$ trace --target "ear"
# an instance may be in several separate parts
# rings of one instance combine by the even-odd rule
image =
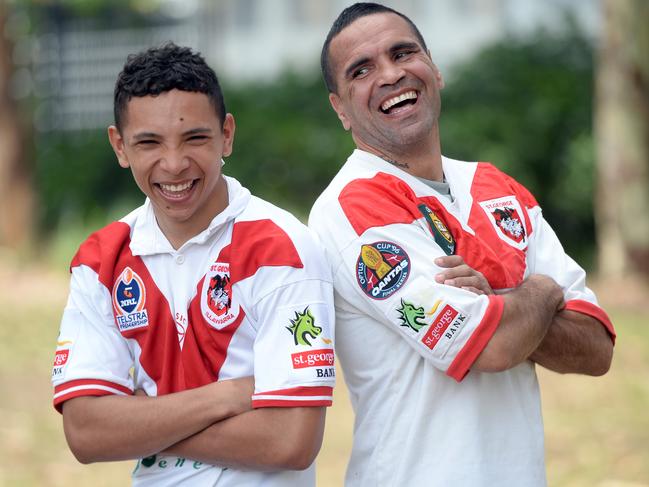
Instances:
[[[435,75],[435,79],[436,79],[439,89],[443,89],[445,85],[443,77],[438,67],[433,63],[433,67]],[[430,58],[430,51],[427,51],[429,56]]]
[[[227,113],[224,120],[222,129],[223,137],[222,156],[225,157],[230,156],[232,152],[235,130],[236,126],[234,118],[231,113]]]
[[[130,164],[126,155],[124,148],[125,143],[123,138],[120,132],[116,126],[112,125],[108,127],[108,135],[109,141],[118,160],[119,165],[124,168],[130,167]]]
[[[332,107],[336,113],[343,126],[346,131],[350,131],[351,125],[347,117],[344,112],[342,101],[339,96],[335,93],[329,93],[329,100]]]

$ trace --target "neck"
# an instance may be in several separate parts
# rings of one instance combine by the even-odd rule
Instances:
[[[208,228],[213,219],[228,206],[229,200],[226,179],[220,178],[216,185],[208,204],[199,208],[191,215],[186,219],[170,219],[158,214],[154,205],[154,212],[159,227],[173,248],[177,250],[189,240],[203,231]]]
[[[441,151],[439,143],[430,145],[417,151],[410,147],[408,151],[391,151],[383,149],[379,149],[362,144],[357,143],[357,147],[360,149],[378,156],[385,160],[396,167],[414,176],[434,181],[443,181],[443,175]]]

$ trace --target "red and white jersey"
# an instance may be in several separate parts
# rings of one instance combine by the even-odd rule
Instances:
[[[461,162],[443,158],[443,170],[453,198],[443,196],[418,179],[371,154],[356,149],[314,205],[308,222],[323,242],[334,273],[337,349],[356,415],[353,449],[346,477],[347,486],[545,486],[543,431],[539,391],[534,366],[530,361],[502,373],[482,373],[469,370],[499,324],[503,308],[503,297],[482,295],[436,283],[434,276],[443,270],[435,265],[434,258],[454,253],[462,256],[468,265],[484,274],[494,289],[514,288],[530,273],[548,274],[564,288],[567,308],[594,316],[613,333],[610,321],[585,283],[585,272],[565,254],[555,234],[543,218],[536,201],[526,189],[490,164]]]
[[[334,382],[333,329],[334,315],[331,273],[323,254],[306,227],[288,213],[252,195],[235,180],[228,177],[229,206],[213,219],[209,227],[175,251],[158,227],[150,201],[120,220],[91,235],[81,246],[72,263],[70,296],[63,315],[52,375],[55,407],[60,410],[64,401],[79,396],[128,395],[141,388],[150,396],[162,395],[202,386],[217,380],[254,376],[255,386],[252,407],[330,406]],[[188,459],[158,456],[139,460],[133,475],[133,485],[314,486],[314,466],[302,472],[289,471],[269,473],[223,469]]]

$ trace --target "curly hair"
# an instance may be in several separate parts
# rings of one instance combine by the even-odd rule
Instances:
[[[116,81],[114,93],[114,114],[116,127],[121,131],[123,126],[127,103],[134,97],[156,96],[162,93],[176,89],[183,91],[204,93],[210,100],[222,125],[226,114],[226,110],[222,92],[216,74],[206,63],[203,57],[187,47],[181,47],[170,42],[162,46],[149,49],[136,54],[129,55],[125,64]]]
[[[329,52],[330,44],[339,33],[359,18],[374,14],[385,13],[392,13],[398,15],[406,21],[412,30],[424,50],[427,50],[425,40],[416,26],[407,16],[393,9],[380,4],[369,2],[358,2],[344,9],[334,22],[325,40],[321,53],[321,68],[325,84],[330,93],[336,93],[337,87],[333,70],[331,65]]]

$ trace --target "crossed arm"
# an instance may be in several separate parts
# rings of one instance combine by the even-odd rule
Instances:
[[[208,463],[249,468],[258,470],[305,469],[312,463],[320,448],[324,426],[325,410],[319,407],[299,408],[263,408],[251,411],[252,378],[216,382],[196,389],[157,397],[127,396],[80,397],[68,400],[63,406],[64,429],[69,446],[77,459],[83,463],[124,460],[144,457],[161,452],[190,458]]]
[[[501,322],[492,339],[473,365],[475,369],[485,371],[498,371],[510,368],[525,360],[529,359],[550,370],[561,373],[577,373],[595,376],[604,375],[610,367],[613,351],[613,343],[607,331],[598,320],[588,315],[564,309],[563,294],[559,286],[549,277],[533,274],[516,289],[503,294],[505,306]],[[437,258],[436,265],[447,269],[435,276],[437,282],[466,289],[479,294],[495,294],[482,274],[465,264],[462,257],[455,255]]]

